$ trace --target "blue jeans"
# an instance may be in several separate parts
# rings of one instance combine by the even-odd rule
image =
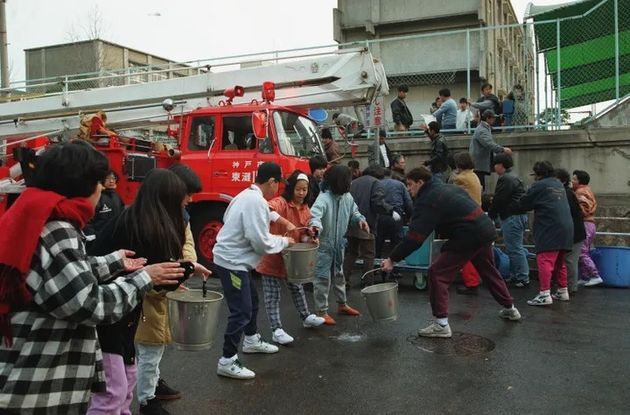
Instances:
[[[527,282],[529,281],[529,267],[523,245],[523,236],[528,223],[527,215],[524,214],[520,215],[514,215],[505,219],[501,219],[501,226],[506,252],[510,260],[510,273],[513,280]]]
[[[159,365],[165,349],[165,345],[153,345],[138,343],[136,344],[138,372],[137,388],[138,402],[142,405],[146,404],[148,400],[155,398],[155,390],[160,376]]]

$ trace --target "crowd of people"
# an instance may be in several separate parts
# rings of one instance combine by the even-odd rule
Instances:
[[[356,259],[363,259],[362,275],[374,269],[375,259],[380,258],[383,278],[394,278],[395,266],[432,238],[446,240],[428,272],[432,324],[419,330],[419,336],[451,338],[452,334],[448,319],[448,291],[459,274],[464,281],[460,294],[475,294],[482,280],[501,307],[498,316],[514,322],[522,318],[507,287],[520,288],[530,285],[530,274],[523,239],[528,223],[527,211],[534,211],[533,231],[540,292],[526,303],[532,306],[547,306],[556,301],[567,301],[579,288],[603,283],[589,254],[596,230],[594,220],[597,204],[587,171],[555,169],[548,161],[537,161],[532,168],[535,183],[528,188],[513,170],[512,150],[493,141],[492,128],[497,114],[493,108],[484,109],[467,151],[452,155],[440,129],[459,122],[446,112],[458,107],[447,89],[440,91],[443,124],[431,122],[426,127],[432,150],[424,165],[407,170],[404,156],[390,151],[384,130],[372,147],[369,165],[362,171],[356,159],[343,166],[332,139],[325,154],[309,159],[310,171],[283,172],[276,162],[261,163],[253,184],[236,196],[227,207],[214,249],[213,275],[220,279],[229,313],[217,375],[239,379],[252,379],[256,373],[243,365],[237,353],[274,353],[295,340],[282,324],[280,305],[283,279],[304,328],[335,325],[337,316],[357,317],[361,311],[349,304],[347,290],[352,288]],[[128,414],[136,391],[141,414],[167,414],[159,400],[179,398],[180,394],[161,377],[159,367],[170,333],[165,293],[180,286],[186,260],[192,264],[195,274],[207,279],[212,273],[197,262],[186,206],[202,186],[197,175],[180,163],[168,169],[154,169],[147,174],[133,203],[125,207],[115,191],[117,179],[103,155],[83,140],[50,146],[32,167],[29,186],[0,220],[0,387],[0,412]],[[304,285],[287,281],[281,252],[296,242],[318,243],[311,313]],[[509,278],[502,278],[493,259],[498,224],[510,263]],[[254,274],[261,274],[263,300],[272,335],[270,343],[261,336],[258,326],[259,299]],[[499,177],[492,202],[482,207],[482,194],[487,176],[495,172]],[[396,129],[408,128],[412,116],[405,112],[403,87],[395,104],[404,110]],[[333,291],[336,315],[332,314],[328,296]]]
[[[526,126],[529,122],[526,111],[524,90],[521,85],[514,85],[513,89],[507,94],[501,91],[499,97],[493,93],[493,86],[485,82],[481,87],[481,95],[474,103],[467,97],[460,97],[456,103],[449,88],[443,88],[438,91],[438,95],[432,103],[428,111],[435,118],[440,128],[446,132],[466,132],[477,127],[482,119],[482,114],[487,110],[492,110],[495,116],[491,126],[512,129]],[[408,131],[413,123],[413,117],[405,101],[409,92],[408,85],[399,85],[397,97],[390,103],[394,131]]]

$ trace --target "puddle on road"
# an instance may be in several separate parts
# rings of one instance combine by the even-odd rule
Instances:
[[[428,353],[433,353],[443,355],[472,356],[484,354],[493,351],[495,347],[495,343],[489,339],[473,334],[458,332],[454,332],[451,338],[429,338],[421,337],[416,335],[407,337],[407,341],[418,349]]]
[[[363,334],[342,333],[337,336],[332,336],[329,338],[336,340],[344,342],[348,342],[352,343],[361,341],[365,339],[367,335]]]
[[[329,336],[330,339],[337,340],[343,342],[353,343],[365,340],[367,336],[361,329],[361,316],[357,316],[359,317],[355,317],[355,331],[351,333],[352,332],[342,332],[335,336]]]

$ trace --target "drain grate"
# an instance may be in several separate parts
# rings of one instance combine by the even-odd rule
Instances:
[[[444,355],[473,356],[491,352],[495,347],[495,343],[489,339],[477,335],[466,333],[454,332],[450,339],[436,338],[428,338],[416,336],[408,336],[407,341],[422,351]]]

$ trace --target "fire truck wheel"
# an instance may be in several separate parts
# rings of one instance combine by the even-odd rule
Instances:
[[[212,250],[216,242],[217,236],[223,224],[222,220],[225,207],[217,206],[201,206],[196,209],[191,217],[191,228],[195,242],[195,245],[198,258],[198,262],[206,266],[210,266],[213,261],[213,255]]]

